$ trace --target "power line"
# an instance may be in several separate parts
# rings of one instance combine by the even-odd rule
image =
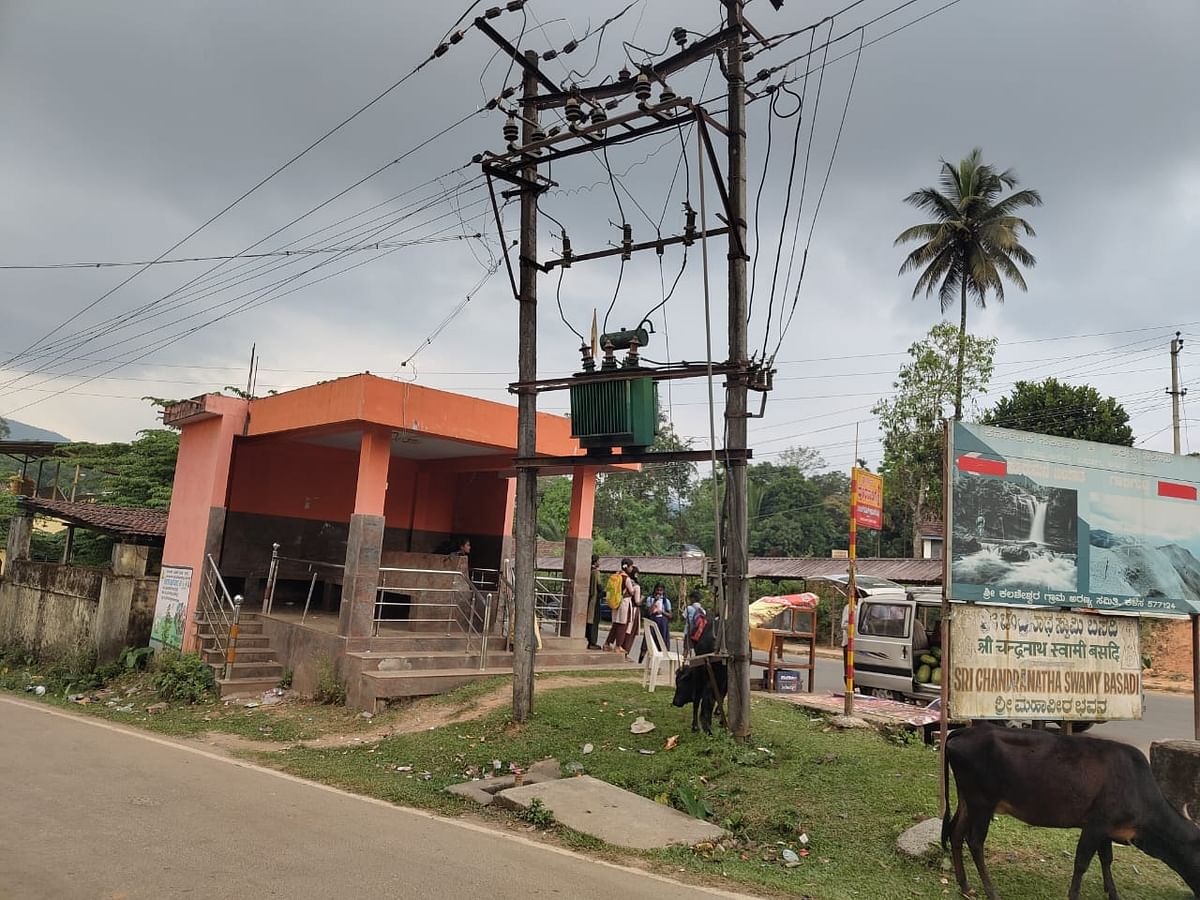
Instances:
[[[343,247],[326,247],[292,250],[278,250],[261,253],[190,257],[137,261],[72,262],[65,263],[18,265],[0,265],[0,270],[28,270],[83,269],[158,265],[241,259],[258,259],[330,253],[373,251],[384,249],[392,249],[392,245],[377,242],[370,245]],[[477,233],[472,235],[460,235],[437,239],[443,241],[461,240],[468,237],[482,238],[482,234]]]
[[[433,60],[444,53],[447,46],[444,42],[418,65],[367,102],[241,194],[204,222],[168,248],[154,260],[138,269],[128,277],[71,315],[17,354],[0,364],[0,368],[7,367],[67,325],[86,313],[135,279],[154,264],[163,259],[209,226],[321,144],[338,131],[360,116],[414,76]],[[478,0],[470,8],[478,4]]]

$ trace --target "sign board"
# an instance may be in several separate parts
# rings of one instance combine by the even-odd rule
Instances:
[[[159,578],[155,610],[150,642],[151,646],[159,649],[166,648],[181,650],[193,575],[192,567],[164,566]]]
[[[844,549],[831,549],[831,559],[842,559],[844,560],[849,558],[848,550]]]
[[[1186,615],[1200,611],[1200,459],[958,422],[952,428],[949,507],[952,526],[946,529],[947,552],[952,560],[947,594],[955,600],[1032,606],[1089,608],[1163,615]]]
[[[956,719],[1113,720],[1142,718],[1142,665],[1138,621],[1135,617],[1097,615],[1056,610],[956,604],[951,616],[951,666],[949,688],[949,716]]]
[[[856,467],[852,469],[853,493],[856,498],[852,515],[860,527],[877,530],[882,529],[883,519],[882,515],[883,503],[883,481],[881,476]]]

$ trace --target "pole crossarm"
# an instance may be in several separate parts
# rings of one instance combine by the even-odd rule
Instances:
[[[706,377],[709,373],[734,376],[745,374],[746,370],[730,364],[715,364],[709,367],[707,363],[689,363],[685,361],[671,366],[650,368],[639,366],[597,371],[578,376],[544,379],[531,382],[513,382],[508,387],[509,392],[514,394],[530,389],[537,393],[568,389],[577,384],[607,381],[624,381],[650,377],[657,381],[701,377]]]
[[[711,451],[707,450],[671,451],[595,455],[518,457],[513,460],[516,469],[558,468],[583,465],[587,466],[652,463],[705,462],[710,461]],[[718,459],[725,462],[744,463],[753,457],[752,450],[745,448],[738,450],[727,448],[717,450]]]
[[[575,263],[610,257],[615,255],[653,249],[660,250],[664,247],[680,243],[688,245],[705,237],[715,237],[727,234],[729,230],[727,227],[708,229],[704,232],[694,232],[632,244],[628,247],[613,247],[605,250],[550,259],[538,265],[542,272],[549,272],[560,266],[569,267]]]
[[[670,57],[652,66],[639,67],[639,71],[661,83],[666,77],[721,50],[734,38],[740,35],[741,28],[734,26],[728,26],[714,34],[687,47]],[[609,84],[564,91],[557,87],[546,93],[522,99],[522,105],[539,109],[545,109],[563,106],[573,97],[583,101],[601,101],[632,92],[635,85],[635,75]]]

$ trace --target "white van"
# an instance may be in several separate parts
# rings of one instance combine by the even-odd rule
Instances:
[[[856,580],[858,599],[856,613],[854,678],[856,690],[885,699],[906,700],[926,704],[941,697],[939,684],[917,682],[916,676],[922,654],[929,655],[940,643],[941,595],[939,588],[919,588],[911,591],[896,582],[872,576],[858,576]],[[835,585],[844,596],[848,590],[848,576],[842,575],[819,579]]]

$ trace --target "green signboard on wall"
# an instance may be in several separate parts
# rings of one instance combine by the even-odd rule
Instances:
[[[949,504],[951,525],[945,534],[951,561],[948,595],[955,600],[1018,605],[1073,607],[1146,614],[1187,615],[1200,611],[1200,459],[1137,449],[956,422],[952,424]]]

